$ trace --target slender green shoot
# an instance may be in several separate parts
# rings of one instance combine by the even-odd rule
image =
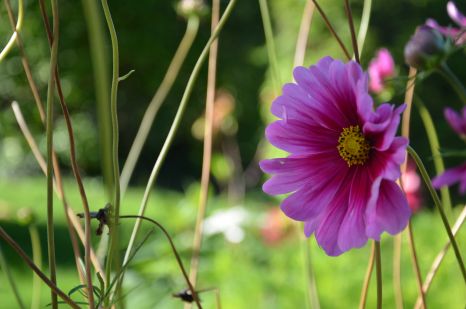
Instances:
[[[3,49],[0,53],[0,62],[3,61],[11,50],[15,43],[19,32],[21,31],[23,20],[24,13],[23,6],[23,0],[19,0],[18,3],[18,16],[16,25],[15,30],[11,36],[9,40]]]

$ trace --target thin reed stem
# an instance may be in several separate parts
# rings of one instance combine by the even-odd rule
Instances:
[[[107,54],[105,28],[98,2],[93,0],[82,0],[84,14],[89,40],[89,45],[93,70],[94,86],[96,97],[97,113],[101,163],[104,183],[108,200],[112,197],[113,186],[112,163],[112,130],[111,117],[110,96],[109,65],[107,59]]]
[[[466,104],[466,89],[464,85],[463,84],[453,72],[446,63],[447,62],[442,62],[442,64],[438,67],[437,71],[448,81],[459,97],[463,103],[465,106]]]
[[[129,218],[133,218],[139,220],[145,220],[150,222],[157,226],[163,233],[166,237],[170,244],[172,251],[174,254],[181,271],[195,302],[196,302],[198,308],[202,309],[198,295],[193,285],[189,279],[188,275],[184,267],[180,257],[177,251],[172,239],[170,235],[167,231],[161,224],[154,220],[150,218],[144,216],[136,215],[124,215],[119,217],[120,219]]]
[[[364,0],[362,16],[358,33],[358,37],[357,39],[359,52],[362,56],[365,41],[370,20],[372,3],[372,0]]]
[[[148,106],[145,112],[137,133],[131,147],[127,158],[122,170],[120,182],[121,190],[121,196],[125,195],[129,182],[144,145],[159,109],[170,91],[184,61],[190,49],[197,34],[199,26],[199,17],[194,15],[189,17],[185,33],[179,45],[171,62],[161,83]]]
[[[196,222],[193,240],[193,249],[190,269],[189,278],[192,283],[194,288],[196,287],[202,241],[204,220],[208,198],[211,165],[212,147],[212,137],[214,114],[214,104],[216,88],[216,75],[217,67],[218,45],[218,39],[216,39],[210,47],[208,63],[208,74],[206,100],[204,134],[203,157],[201,180],[201,184]],[[219,23],[220,9],[220,0],[213,0],[212,3],[211,30],[212,34]]]
[[[347,59],[347,60],[351,60],[351,57],[347,49],[338,35],[334,29],[326,15],[320,6],[317,2],[317,0],[312,0],[319,13],[323,19],[328,29],[337,41]]]
[[[273,32],[269,9],[267,4],[267,0],[259,0],[260,9],[263,25],[265,36],[266,42],[266,46],[272,72],[272,78],[274,85],[274,89],[280,89],[281,81],[279,68],[277,58]]]
[[[374,266],[375,254],[375,242],[372,242],[371,251],[368,264],[365,275],[363,285],[361,292],[360,300],[358,309],[364,309],[366,306],[367,297],[371,278]]]
[[[297,39],[294,58],[294,67],[303,65],[305,56],[306,48],[308,40],[313,15],[315,7],[314,3],[311,1],[306,1],[306,4],[304,8],[300,26]]]
[[[445,168],[442,156],[440,152],[440,147],[439,140],[434,123],[430,114],[428,110],[425,106],[421,99],[417,97],[415,103],[417,107],[422,121],[428,137],[429,143],[431,150],[435,168],[437,175],[442,174],[445,170]],[[440,189],[441,200],[446,212],[450,218],[452,214],[452,207],[450,194],[448,186],[445,186]]]
[[[31,241],[32,252],[32,256],[34,264],[40,269],[42,268],[42,252],[39,232],[37,227],[35,223],[31,223],[28,227]],[[31,305],[31,309],[40,309],[41,293],[40,294],[41,287],[41,278],[33,274],[32,286]]]
[[[376,271],[377,291],[377,309],[381,309],[382,307],[382,296],[383,298],[382,291],[382,278],[381,261],[381,257],[380,242],[378,241],[374,241],[375,243],[375,257]]]
[[[403,309],[403,299],[401,285],[401,253],[402,237],[402,233],[398,233],[400,234],[395,235],[393,239],[394,240],[393,245],[393,261],[392,259],[393,271],[392,277],[393,279],[393,286],[395,302],[396,309]]]
[[[119,71],[119,58],[118,41],[116,32],[108,5],[107,0],[101,0],[103,10],[107,24],[111,39],[112,51],[112,78],[110,99],[111,107],[112,133],[112,150],[113,182],[114,186],[113,195],[113,221],[111,225],[109,237],[109,245],[106,263],[106,268],[107,282],[110,282],[112,262],[113,258],[115,259],[116,271],[118,272],[120,266],[119,255],[117,252],[119,241],[119,224],[120,202],[120,175],[118,157],[118,147],[119,139],[117,105],[117,99]]]
[[[422,302],[422,308],[427,309],[426,301],[425,298],[425,294],[422,288],[422,276],[420,271],[419,264],[416,251],[414,239],[411,220],[409,220],[408,227],[408,236],[412,262],[414,272],[415,272],[416,281],[418,286],[419,294],[421,296]]]
[[[351,36],[354,57],[357,63],[360,63],[360,59],[358,47],[354,25],[351,8],[349,2],[349,0],[344,0],[345,6],[345,10],[347,17],[349,25]]]
[[[3,253],[1,246],[0,247],[0,269],[4,272],[7,279],[6,281],[8,282],[13,292],[14,297],[17,303],[18,308],[22,309],[26,308],[20,294],[13,275],[11,272],[6,259]]]
[[[85,270],[86,274],[85,279],[87,289],[89,305],[93,308],[94,306],[94,296],[93,289],[90,252],[91,252],[91,231],[89,207],[88,200],[82,180],[77,162],[76,153],[76,149],[74,137],[74,133],[69,112],[63,93],[57,65],[54,70],[53,74],[54,74],[59,100],[63,113],[68,132],[70,152],[70,159],[73,173],[77,183],[83,206],[85,218],[85,239],[84,243],[85,251]],[[41,10],[43,21],[45,26],[50,47],[53,47],[54,35],[50,30],[48,19],[42,0],[41,2]]]
[[[432,185],[430,178],[420,158],[413,148],[408,145],[408,152],[413,159],[414,159],[422,177],[430,193],[439,212],[446,231],[454,250],[456,258],[464,280],[466,284],[466,272],[460,250],[452,232],[446,215],[440,200],[435,190]]]
[[[53,25],[53,35],[54,39],[51,47],[50,66],[48,87],[47,91],[46,122],[47,152],[47,234],[48,252],[49,260],[50,276],[53,283],[56,283],[56,267],[55,250],[54,227],[53,189],[53,127],[54,123],[53,118],[53,109],[55,89],[55,84],[54,73],[57,65],[58,53],[59,28],[58,5],[58,0],[51,0]],[[57,295],[52,289],[52,308],[54,309],[58,308]]]
[[[42,280],[44,282],[48,285],[55,295],[57,295],[66,303],[71,307],[77,309],[81,308],[62,291],[57,287],[55,283],[44,274],[34,263],[27,255],[17,243],[6,233],[4,229],[0,225],[0,237],[5,240],[23,260]]]
[[[19,32],[21,31],[23,18],[24,14],[23,5],[23,0],[19,0],[18,3],[18,16],[15,28],[13,29],[13,33],[10,38],[9,40],[3,49],[0,53],[0,63],[8,55],[16,41]]]
[[[85,241],[85,234],[75,214],[68,204],[64,195],[62,181],[60,177],[59,169],[54,165],[55,173],[55,184],[54,188],[59,200],[64,204],[65,215],[69,229],[72,245],[75,256],[75,261],[77,265],[77,269],[80,274],[80,277],[84,278],[81,274],[79,247],[76,237],[76,233],[72,230],[73,227],[84,245]],[[12,107],[15,117],[26,140],[32,151],[35,158],[45,176],[46,174],[46,165],[45,160],[39,150],[36,142],[32,136],[24,119],[18,104],[16,102],[12,102]],[[105,274],[96,256],[94,251],[91,247],[90,257],[96,271],[102,274]],[[82,281],[83,285],[85,282],[83,279]]]
[[[224,12],[214,32],[206,44],[200,56],[197,61],[189,79],[174,120],[160,153],[153,168],[142,199],[138,214],[142,216],[145,212],[151,191],[159,173],[161,167],[169,150],[179,126],[194,86],[202,66],[206,59],[211,45],[218,36],[233,10],[236,0],[231,0]],[[140,227],[141,221],[139,218],[135,224],[131,236],[130,241],[126,250],[124,262],[129,258],[138,232]]]
[[[434,278],[447,252],[450,247],[451,242],[447,240],[447,242],[442,249],[437,255],[433,262],[424,282],[422,288],[424,293],[427,293]],[[458,217],[452,229],[453,236],[455,236],[463,224],[466,218],[466,204]],[[415,309],[420,309],[422,304],[422,300],[419,295],[416,302]]]

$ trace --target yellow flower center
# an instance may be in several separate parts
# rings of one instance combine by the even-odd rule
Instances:
[[[351,126],[343,129],[338,140],[338,144],[337,148],[341,157],[346,161],[349,167],[353,165],[363,165],[367,160],[369,156],[370,146],[369,142],[365,138],[362,133],[359,126],[358,125],[354,126]]]

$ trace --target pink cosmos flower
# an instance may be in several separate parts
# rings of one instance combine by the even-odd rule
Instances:
[[[346,63],[326,57],[310,68],[298,67],[294,70],[295,83],[286,84],[283,88],[283,94],[273,101],[271,112],[281,119],[270,124],[266,130],[266,137],[273,145],[290,153],[288,157],[260,161],[260,165],[263,171],[273,175],[263,186],[263,191],[272,195],[291,193],[281,204],[282,211],[292,219],[305,222],[304,232],[307,237],[314,233],[318,243],[328,255],[336,256],[352,248],[363,247],[369,238],[378,240],[384,231],[394,235],[403,230],[407,224],[411,213],[406,198],[395,181],[400,177],[400,165],[404,160],[408,141],[404,138],[395,136],[404,105],[397,108],[389,104],[383,104],[374,110],[372,98],[368,95],[368,77],[354,60]]]
[[[393,77],[395,73],[394,66],[394,61],[390,53],[387,49],[383,48],[377,52],[376,57],[372,59],[369,65],[368,71],[369,75],[369,88],[372,92],[377,93],[381,93],[384,89],[384,80],[388,78]]]
[[[419,175],[416,171],[416,165],[412,160],[408,160],[407,168],[406,172],[402,174],[401,178],[403,186],[403,189],[406,195],[408,202],[408,204],[412,211],[414,213],[420,210],[422,204],[421,187],[421,179]]]
[[[432,182],[435,188],[440,188],[443,186],[449,186],[457,182],[461,183],[460,184],[460,193],[465,195],[466,191],[466,162],[459,166],[454,168],[448,169],[443,173],[434,178]],[[460,135],[460,137],[466,141],[466,107],[463,107],[461,115],[450,108],[446,108],[444,112],[445,117],[454,131]]]
[[[425,24],[435,29],[444,35],[453,39],[458,46],[463,45],[466,41],[466,18],[457,8],[453,1],[449,1],[447,4],[447,10],[448,14],[453,21],[460,27],[458,28],[440,26],[434,19],[428,19]]]

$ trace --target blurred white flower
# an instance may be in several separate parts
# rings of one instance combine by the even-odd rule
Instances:
[[[246,221],[249,217],[249,213],[243,207],[239,206],[234,207],[226,210],[220,210],[216,212],[209,217],[204,221],[204,234],[208,236],[223,233],[226,240],[232,243],[238,243],[242,241],[245,237],[245,233],[242,227]]]

